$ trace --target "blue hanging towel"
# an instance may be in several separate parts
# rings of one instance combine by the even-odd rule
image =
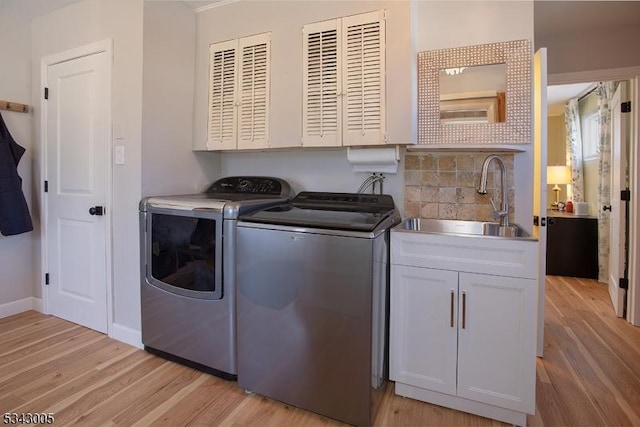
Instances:
[[[5,236],[25,233],[33,230],[33,225],[25,198],[22,189],[22,180],[18,174],[17,167],[19,162],[25,151],[26,150],[14,141],[7,128],[1,114],[0,115],[0,232]]]

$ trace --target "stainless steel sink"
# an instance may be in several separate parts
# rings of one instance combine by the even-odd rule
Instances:
[[[394,228],[399,231],[419,232],[424,233],[487,236],[509,238],[532,238],[529,234],[517,224],[512,224],[508,226],[502,226],[498,223],[491,222],[452,220],[413,218],[408,218]]]

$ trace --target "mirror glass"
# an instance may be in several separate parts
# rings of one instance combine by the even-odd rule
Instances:
[[[500,123],[505,121],[506,117],[505,111],[506,91],[506,63],[500,63],[475,66],[444,68],[439,70],[440,106],[440,124]]]

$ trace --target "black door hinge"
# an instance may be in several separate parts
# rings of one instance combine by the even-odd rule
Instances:
[[[621,103],[621,112],[624,113],[630,113],[632,109],[631,108],[631,101],[629,101]]]
[[[48,100],[49,95],[49,91],[48,87],[45,87],[44,90],[44,99],[47,100]]]
[[[546,225],[546,217],[540,217],[536,215],[533,218],[533,224],[534,226],[538,226],[545,227]]]
[[[624,190],[621,190],[621,201],[630,201],[630,190],[628,189]]]
[[[46,179],[44,182],[44,191],[45,193],[48,192],[48,182]]]
[[[49,285],[49,273],[46,273],[45,276],[45,285]]]
[[[622,289],[628,289],[628,279],[626,278],[620,278],[619,281],[619,288]]]

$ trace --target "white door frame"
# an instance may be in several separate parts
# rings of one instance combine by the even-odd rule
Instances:
[[[548,111],[547,106],[547,48],[540,48],[534,54],[534,66],[533,70],[534,94],[534,179],[534,215],[538,216],[540,223],[547,220],[547,214],[546,210],[547,204],[546,192],[547,184],[546,176],[547,156],[547,131],[548,127],[547,118]],[[538,315],[536,352],[537,357],[543,357],[544,345],[544,327],[546,276],[546,258],[547,228],[540,225],[533,227],[533,234],[538,238],[539,246],[538,252],[539,256],[538,287]]]
[[[628,270],[629,278],[627,321],[640,327],[640,259],[640,227],[638,223],[640,219],[640,208],[638,204],[640,200],[640,144],[640,67],[627,67],[625,68],[607,69],[570,73],[548,74],[548,85],[558,85],[576,83],[600,81],[627,80],[632,81],[632,115],[630,119],[631,127],[630,138],[631,142],[628,154],[629,164],[629,177],[631,194],[629,227],[629,266]]]
[[[640,92],[640,70],[632,81],[632,89],[630,98],[632,103],[630,142],[630,147],[628,154],[630,167],[629,172],[629,177],[631,197],[629,204],[629,252],[628,267],[629,281],[627,315],[627,320],[635,326],[640,326],[640,208]]]
[[[104,101],[109,105],[106,121],[108,130],[107,142],[110,146],[108,150],[106,171],[106,200],[107,212],[112,213],[113,190],[112,149],[113,142],[112,119],[112,92],[111,87],[113,63],[113,39],[107,39],[46,56],[41,59],[41,80],[40,91],[41,95],[40,112],[40,172],[43,182],[48,176],[46,156],[47,150],[47,105],[43,95],[44,89],[48,84],[48,67],[57,64],[99,53],[107,53],[109,60],[109,65],[106,71],[108,84],[106,89],[107,97]],[[41,190],[40,216],[41,272],[41,284],[43,303],[43,314],[50,314],[48,287],[45,282],[45,274],[48,270],[49,263],[47,250],[48,246],[48,219],[46,199],[46,195],[43,184]],[[108,214],[105,218],[106,256],[106,280],[107,334],[111,335],[113,319],[113,311],[112,296],[113,292],[112,273],[112,215]]]

